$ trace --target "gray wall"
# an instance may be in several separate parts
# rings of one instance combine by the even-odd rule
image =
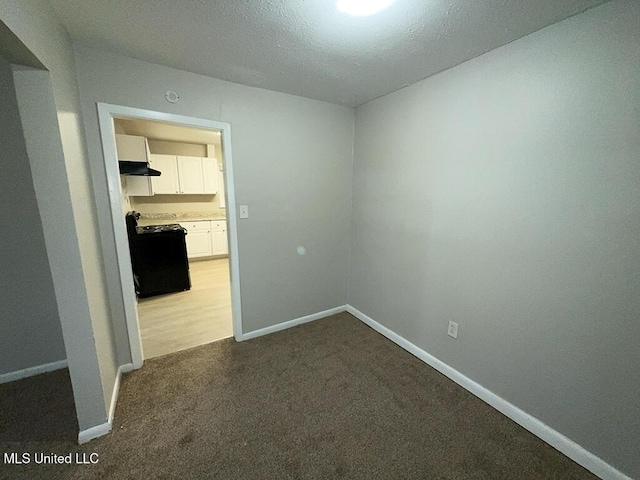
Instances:
[[[351,261],[348,302],[356,308],[505,399],[554,428],[630,476],[640,479],[640,347],[640,118],[640,2],[630,0],[610,2],[356,109]],[[448,320],[460,323],[458,341],[446,336]]]
[[[84,143],[74,59],[69,38],[47,0],[6,0],[0,3],[0,19],[50,72],[15,72],[17,96],[43,227],[74,392],[79,425],[83,430],[105,422],[114,384],[118,363],[112,334],[103,262],[101,258],[94,199]]]
[[[0,235],[2,247],[0,251],[0,290],[2,297],[0,304],[0,375],[66,359],[62,333],[40,217],[16,99],[11,65],[0,56],[0,103],[2,107],[0,118],[0,212],[0,224],[5,226]]]
[[[227,122],[231,125],[236,197],[238,203],[250,205],[250,219],[239,221],[239,253],[244,331],[248,332],[345,304],[349,238],[353,131],[353,109],[299,97],[244,86],[76,46],[76,58],[89,155],[94,176],[95,189],[106,254],[105,260],[112,285],[117,285],[118,278],[102,151],[95,103],[102,102]],[[113,313],[117,328],[124,329],[124,315],[113,298]],[[170,105],[163,96],[168,89],[178,91],[180,103]],[[307,256],[296,255],[297,245],[307,246]]]

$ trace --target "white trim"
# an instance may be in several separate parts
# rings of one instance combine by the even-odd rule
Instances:
[[[120,371],[121,369],[121,373],[128,373],[134,370],[134,368],[133,364],[129,363],[127,364],[121,365],[119,368]]]
[[[143,356],[133,282],[133,278],[125,222],[122,213],[119,170],[117,162],[108,160],[117,158],[113,117],[125,117],[160,121],[204,129],[221,131],[225,170],[224,168],[227,208],[227,217],[229,240],[229,252],[233,329],[234,337],[239,341],[243,340],[242,322],[237,230],[237,218],[231,142],[231,126],[227,123],[117,105],[98,103],[97,106],[110,205],[120,279],[120,290],[123,300],[133,368],[141,368],[143,360]]]
[[[122,374],[133,370],[133,364],[126,364],[120,366],[117,371],[116,378],[114,384],[110,406],[108,419],[108,423],[112,423],[115,413],[116,404],[119,396],[119,392]]]
[[[250,332],[243,335],[244,340],[252,339],[258,337],[269,334],[286,329],[333,315],[342,312],[347,311],[347,305],[340,306],[330,309],[281,323]]]
[[[6,373],[0,375],[0,384],[6,383],[21,379],[26,378],[44,373],[69,367],[66,359],[64,360],[58,361],[27,368],[17,371]]]
[[[108,188],[117,259],[120,276],[120,290],[123,301],[132,362],[135,368],[141,368],[143,359],[141,340],[137,315],[135,290],[125,223],[120,193],[121,187],[117,161],[111,161],[107,159],[117,159],[117,154],[113,121],[114,112],[106,105],[98,104],[98,113],[100,130]]]
[[[122,374],[134,370],[133,364],[126,364],[119,367],[117,373],[112,395],[108,419],[106,423],[96,426],[90,428],[79,432],[78,439],[79,444],[83,444],[88,442],[93,439],[107,434],[111,431],[117,402]],[[265,335],[323,318],[348,310],[347,304],[334,308],[281,323],[268,327],[247,333],[242,336],[243,341]]]
[[[89,442],[89,441],[107,434],[112,430],[113,421],[117,402],[119,396],[119,392],[122,374],[132,371],[135,367],[130,363],[119,366],[117,372],[114,384],[110,406],[107,422],[104,423],[79,432],[78,439],[78,444],[83,444]]]
[[[236,341],[241,341],[244,339],[243,330],[241,300],[238,236],[238,222],[235,193],[234,170],[232,158],[232,147],[230,125],[225,123],[214,122],[221,126],[222,133],[221,137],[224,169],[223,173],[225,189],[225,208],[228,228],[229,258],[231,291],[233,332]]]
[[[346,305],[346,311],[418,358],[431,366],[503,414],[591,472],[603,479],[612,480],[633,480],[578,444],[547,425],[484,387],[420,348],[350,305]]]
[[[84,444],[96,438],[103,436],[107,434],[111,431],[112,427],[111,422],[105,422],[105,423],[83,430],[79,432],[78,437],[78,444]]]

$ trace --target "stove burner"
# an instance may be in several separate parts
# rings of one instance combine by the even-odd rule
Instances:
[[[138,234],[163,233],[167,233],[176,232],[185,233],[185,229],[178,224],[169,224],[165,225],[154,225],[141,227],[137,227],[136,230]]]

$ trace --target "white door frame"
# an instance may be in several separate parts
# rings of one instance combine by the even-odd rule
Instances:
[[[167,122],[190,127],[221,131],[222,135],[222,152],[224,160],[224,174],[226,194],[226,206],[229,240],[229,252],[233,331],[236,341],[243,341],[237,231],[237,219],[233,171],[230,124],[222,122],[103,103],[97,103],[99,123],[114,233],[121,288],[133,367],[140,368],[143,362],[143,356],[137,312],[137,302],[134,287],[129,247],[121,199],[120,175],[117,160],[117,154],[113,119],[123,117]]]

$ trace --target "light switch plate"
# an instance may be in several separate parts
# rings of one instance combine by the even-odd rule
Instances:
[[[249,218],[249,214],[248,205],[240,205],[239,208],[239,215],[240,219],[245,219]]]
[[[449,320],[448,330],[447,332],[449,336],[453,337],[453,338],[457,339],[458,335],[458,323],[450,321]]]

